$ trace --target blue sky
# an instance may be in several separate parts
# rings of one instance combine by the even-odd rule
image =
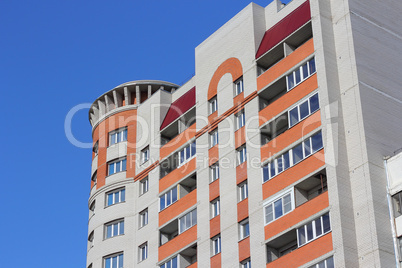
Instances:
[[[91,150],[78,148],[69,143],[64,132],[64,121],[69,109],[81,103],[90,103],[103,93],[124,82],[142,79],[158,79],[180,84],[192,76],[194,72],[194,48],[248,4],[248,1],[211,0],[197,1],[180,0],[176,1],[98,0],[77,1],[23,0],[19,1],[1,0],[0,7],[0,73],[2,129],[0,133],[3,144],[0,155],[1,159],[2,181],[0,200],[2,215],[0,223],[1,236],[0,253],[1,267],[85,267],[88,211],[87,204],[90,187]],[[82,110],[73,117],[72,131],[76,138],[84,142],[91,142],[91,129],[88,119],[87,110]],[[256,0],[257,5],[266,6],[271,0]]]

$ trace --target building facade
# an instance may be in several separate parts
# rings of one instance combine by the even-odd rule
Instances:
[[[99,268],[144,267],[332,267],[400,267],[397,235],[389,204],[391,200],[383,157],[393,155],[402,145],[402,102],[398,98],[400,91],[402,52],[400,46],[402,31],[397,23],[402,6],[401,1],[376,1],[294,0],[287,5],[275,0],[265,7],[251,3],[195,49],[195,75],[182,86],[162,81],[144,80],[125,83],[101,95],[92,105],[89,112],[94,147],[93,152],[89,209],[87,267]]]

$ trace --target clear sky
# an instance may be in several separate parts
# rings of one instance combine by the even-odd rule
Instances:
[[[179,0],[175,1],[101,0],[58,0],[0,0],[0,76],[1,100],[0,109],[2,120],[0,135],[3,145],[0,151],[1,181],[0,205],[2,214],[0,222],[0,267],[37,267],[66,268],[85,267],[86,257],[88,211],[87,203],[90,187],[91,150],[74,147],[67,139],[64,130],[64,119],[71,108],[82,103],[91,103],[103,93],[124,82],[143,79],[163,80],[180,84],[194,75],[194,48],[248,4],[248,1],[219,0]],[[91,142],[91,131],[87,110],[82,110],[73,117],[72,132],[82,142]],[[257,5],[265,6],[272,0],[256,0]]]

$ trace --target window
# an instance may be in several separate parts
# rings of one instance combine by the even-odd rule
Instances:
[[[88,251],[92,246],[93,248],[94,233],[94,231],[92,231],[89,236],[88,239]]]
[[[277,158],[263,166],[263,183],[271,179],[276,176],[280,173],[291,167],[314,153],[321,149],[322,149],[323,145],[321,131],[320,131],[294,147],[288,151],[277,157]]]
[[[145,243],[139,246],[139,260],[140,262],[146,260],[148,255],[148,245],[146,241]]]
[[[216,163],[211,166],[210,165],[211,181],[212,182],[216,180],[219,179],[219,163]]]
[[[240,147],[237,150],[237,161],[238,165],[239,165],[246,161],[247,159],[246,151],[246,147],[245,145]]]
[[[121,189],[120,189],[110,192],[106,194],[107,196],[107,206],[114,205],[112,204],[120,203],[125,201],[125,189],[123,188]]]
[[[106,224],[105,227],[105,239],[120,235],[124,234],[124,219],[116,221]]]
[[[212,255],[215,255],[221,252],[221,239],[220,235],[217,236],[211,239],[212,241]]]
[[[215,146],[217,143],[218,145],[218,131],[217,129],[215,130],[214,131],[210,133],[210,146],[211,148]]]
[[[296,124],[319,109],[319,104],[318,93],[316,93],[305,101],[292,109],[288,112],[289,124],[290,128]]]
[[[179,152],[179,165],[181,165],[189,160],[195,155],[196,151],[196,142],[194,141]]]
[[[334,261],[332,255],[331,257],[318,263],[311,266],[308,268],[332,268],[336,267],[334,265]]]
[[[149,147],[148,145],[146,148],[145,146],[145,148],[141,150],[141,164],[142,164],[148,161],[149,159],[150,154]]]
[[[238,185],[239,191],[239,202],[247,198],[248,196],[248,186],[247,182],[248,181],[244,182]]]
[[[92,176],[91,180],[93,181],[93,186],[95,186],[97,182],[97,172],[96,170]]]
[[[95,201],[94,201],[90,204],[89,209],[90,211],[94,212],[95,208]]]
[[[315,60],[313,57],[312,59],[308,61],[301,66],[297,67],[293,72],[288,75],[286,80],[287,82],[287,88],[288,92],[290,90],[313,74],[314,74],[316,70],[315,65]]]
[[[160,211],[171,205],[173,203],[177,201],[177,187],[175,187],[173,188],[161,196],[160,197]]]
[[[178,268],[178,260],[177,256],[175,257],[161,265],[160,268]]]
[[[237,130],[244,126],[245,124],[245,114],[243,109],[242,111],[241,111],[235,115],[236,130]]]
[[[183,217],[179,218],[179,235],[193,226],[197,224],[197,209],[195,209],[185,215]]]
[[[297,233],[298,245],[299,247],[331,231],[330,221],[329,214],[327,213],[307,224],[297,229]]]
[[[95,157],[98,153],[99,142],[97,140],[93,147],[93,151],[95,155]]]
[[[108,164],[109,168],[109,175],[111,175],[118,172],[125,171],[126,169],[126,158],[122,159],[121,159],[111,162]]]
[[[394,213],[394,217],[398,217],[402,215],[402,192],[400,192],[392,196],[392,200]]]
[[[104,262],[105,266],[103,267],[108,268],[123,268],[123,253],[121,253],[107,257],[104,258]]]
[[[267,224],[288,213],[294,209],[294,203],[293,205],[294,199],[293,194],[293,190],[292,190],[277,198],[276,198],[272,201],[269,202],[264,208],[265,220],[265,224]]]
[[[144,193],[148,192],[149,188],[149,181],[148,177],[145,178],[140,181],[140,195],[144,194]]]
[[[217,101],[217,97],[215,97],[209,100],[209,114],[213,114],[216,110],[217,112],[218,106]]]
[[[238,79],[235,83],[235,96],[236,96],[243,92],[244,91],[243,80],[241,77],[240,79]]]
[[[123,129],[118,129],[113,131],[109,133],[109,145],[112,145],[116,143],[122,142],[127,140],[127,128],[121,128]]]
[[[219,215],[220,213],[220,199],[218,198],[212,201],[211,202],[211,218],[213,218]]]
[[[241,240],[249,236],[250,232],[249,227],[249,220],[247,219],[239,223],[240,231],[240,240]]]
[[[141,228],[148,224],[148,209],[146,209],[142,211],[139,214],[139,227]]]
[[[252,260],[248,259],[242,262],[241,263],[241,268],[251,268],[251,261]]]

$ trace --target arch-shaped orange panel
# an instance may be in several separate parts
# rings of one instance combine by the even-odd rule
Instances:
[[[240,78],[243,74],[242,66],[240,62],[237,58],[232,57],[223,62],[217,69],[214,74],[210,82],[208,90],[208,101],[212,98],[217,95],[217,90],[218,84],[220,80],[225,74],[229,73],[233,76],[232,77],[233,82]]]

